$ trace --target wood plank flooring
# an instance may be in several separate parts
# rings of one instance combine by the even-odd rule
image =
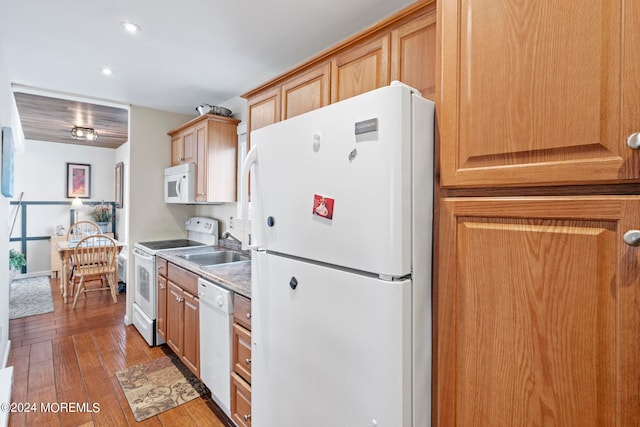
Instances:
[[[85,299],[81,296],[75,310],[71,309],[71,303],[63,304],[57,279],[52,279],[52,293],[54,301],[54,312],[9,321],[9,337],[11,344],[8,365],[14,366],[14,384],[12,392],[12,403],[35,403],[38,410],[34,412],[12,412],[9,417],[9,426],[199,426],[225,427],[234,425],[222,414],[219,419],[215,414],[220,410],[208,396],[196,399],[141,422],[136,422],[132,412],[115,376],[116,371],[162,357],[172,352],[166,345],[150,348],[133,326],[124,326],[125,302],[125,293],[118,295],[118,303],[114,305],[108,292],[91,292]],[[59,406],[67,403],[90,406],[94,403],[99,403],[99,411],[58,410]],[[51,412],[41,411],[41,403],[51,404]]]

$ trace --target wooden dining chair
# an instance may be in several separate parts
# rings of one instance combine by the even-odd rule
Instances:
[[[67,242],[74,243],[80,241],[84,237],[91,235],[101,234],[102,232],[98,224],[94,222],[86,220],[78,221],[71,225],[66,235]],[[73,285],[74,281],[73,279],[75,271],[75,264],[72,256],[72,258],[69,267],[69,273],[68,282],[70,285],[71,294],[73,294]],[[63,292],[63,288],[61,283],[61,292]]]
[[[78,242],[75,247],[73,256],[76,270],[74,276],[74,281],[79,281],[75,294],[72,308],[75,309],[80,294],[85,294],[85,299],[87,292],[106,290],[110,291],[114,303],[117,303],[117,255],[118,253],[116,243],[113,239],[107,236],[98,234],[85,237]],[[100,279],[98,287],[87,287],[87,279],[95,279]],[[99,281],[90,280],[92,284]]]

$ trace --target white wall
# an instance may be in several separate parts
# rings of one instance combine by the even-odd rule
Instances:
[[[9,205],[8,200],[4,196],[0,196],[0,259],[5,261],[0,261],[0,368],[5,368],[6,362],[10,346],[8,338],[9,307],[8,309],[9,293],[8,242],[8,234],[6,225],[8,220]],[[12,114],[13,109],[11,89],[5,66],[4,56],[1,48],[0,51],[0,127],[8,127],[12,126],[13,117]]]
[[[41,141],[26,140],[22,152],[16,152],[15,163],[14,200],[23,192],[23,201],[60,201],[69,202],[69,205],[27,206],[27,237],[48,236],[55,234],[56,225],[63,225],[67,230],[71,222],[70,207],[71,199],[66,198],[67,172],[67,163],[91,164],[91,181],[90,198],[82,201],[114,201],[116,151],[112,149]],[[50,242],[45,240],[27,242],[27,273],[49,272],[50,268]],[[21,215],[17,216],[11,237],[21,237]],[[79,212],[78,219],[88,218],[88,206]],[[20,249],[20,242],[12,242],[9,247]],[[12,207],[10,214],[14,214],[15,207]]]
[[[128,203],[125,203],[129,190],[129,161],[130,145],[128,141],[115,150],[115,163],[123,162],[123,208],[116,208],[116,235],[119,240],[125,243],[128,243],[128,211],[129,207]],[[115,164],[114,166],[114,172],[115,170]]]
[[[129,192],[125,196],[125,205],[129,206],[128,255],[128,281],[133,284],[134,267],[132,250],[135,242],[180,238],[187,236],[184,227],[185,220],[195,214],[195,207],[183,205],[168,205],[164,203],[163,182],[164,168],[169,167],[171,162],[171,140],[167,132],[185,123],[194,117],[135,106],[131,106],[129,121]],[[134,294],[130,289],[127,293],[127,313],[125,319],[126,324],[131,324],[131,310]]]

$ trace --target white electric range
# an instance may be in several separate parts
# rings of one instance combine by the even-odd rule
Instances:
[[[132,312],[133,324],[150,346],[163,344],[164,340],[158,335],[156,322],[157,316],[157,254],[163,251],[190,247],[216,245],[218,241],[218,220],[207,217],[193,217],[185,222],[185,228],[188,232],[188,239],[182,239],[142,242],[135,243],[134,248],[135,275],[134,280],[134,302]]]

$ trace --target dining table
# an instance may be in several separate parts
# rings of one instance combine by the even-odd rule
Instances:
[[[62,263],[60,285],[60,289],[62,293],[64,303],[68,303],[68,297],[72,297],[73,295],[69,293],[69,282],[72,259],[75,249],[75,243],[70,244],[69,240],[61,240],[56,243],[56,248],[60,256]],[[117,252],[119,254],[124,245],[121,241],[114,240],[116,244]],[[115,275],[116,279],[118,276],[117,261],[115,267],[116,268]]]

